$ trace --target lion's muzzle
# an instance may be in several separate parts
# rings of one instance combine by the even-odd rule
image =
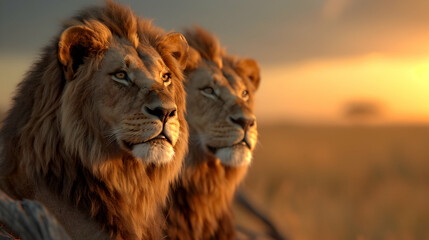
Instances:
[[[210,131],[210,137],[207,138],[207,147],[211,153],[215,155],[223,164],[230,166],[241,166],[250,164],[252,157],[252,153],[257,141],[257,131],[255,119],[247,118],[231,118],[229,122],[224,122],[213,126]]]
[[[117,134],[117,138],[121,141],[126,151],[131,153],[138,159],[144,162],[160,164],[173,160],[174,153],[174,146],[176,145],[180,131],[180,126],[175,108],[170,108],[168,109],[160,107],[154,108],[145,107],[145,111],[142,113],[136,113],[124,119],[121,123],[120,129]]]

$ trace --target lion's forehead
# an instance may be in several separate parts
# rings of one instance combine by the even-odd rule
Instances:
[[[116,46],[109,49],[104,56],[101,70],[107,74],[110,74],[119,71],[126,71],[131,80],[137,84],[146,87],[151,87],[151,85],[161,83],[160,74],[168,69],[159,54],[155,51],[151,51],[150,48],[137,50],[134,48],[126,45],[124,46]]]
[[[225,66],[223,69],[223,74],[229,86],[236,91],[240,91],[240,94],[242,90],[250,90],[247,88],[249,88],[248,84],[246,81],[246,79],[242,78],[235,70],[228,66]]]
[[[194,72],[197,74],[196,80],[192,81],[191,80],[191,84],[198,84],[198,90],[205,87],[210,86],[220,89],[221,93],[225,97],[234,97],[238,96],[242,91],[246,89],[246,86],[243,80],[233,71],[226,71],[222,69],[215,67],[202,67]]]
[[[139,45],[138,48],[135,48],[129,44],[126,44],[121,41],[115,41],[109,49],[108,53],[116,57],[116,61],[120,61],[122,63],[130,66],[131,67],[148,69],[148,70],[165,67],[165,63],[163,62],[162,58],[156,49],[149,45]]]
[[[224,102],[229,105],[234,104],[241,102],[241,106],[242,104],[243,106],[244,102],[242,99],[244,91],[248,91],[248,94],[253,94],[245,83],[240,77],[232,75],[225,75],[224,80],[220,82],[218,82],[218,86],[220,97],[223,101]]]
[[[155,67],[160,68],[165,67],[165,64],[162,59],[159,53],[151,46],[139,46],[138,50],[137,48],[137,53],[139,60],[143,63],[148,67]]]

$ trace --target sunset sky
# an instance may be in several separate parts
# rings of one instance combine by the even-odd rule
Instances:
[[[256,114],[261,122],[292,121],[314,123],[344,123],[343,110],[346,102],[367,101],[379,104],[382,108],[379,123],[398,123],[429,122],[429,0],[306,0],[302,1],[282,0],[231,0],[211,1],[185,0],[177,1],[155,0],[123,0],[118,1],[131,6],[134,11],[141,16],[154,19],[155,24],[167,30],[179,31],[196,23],[216,34],[229,53],[255,58],[260,62],[262,73],[262,82],[256,98]],[[90,2],[82,0],[74,1],[12,1],[0,0],[0,70],[2,74],[0,81],[0,108],[6,109],[16,85],[38,55],[42,47],[48,43],[57,32],[61,21],[69,17]],[[93,1],[94,5],[104,1]]]

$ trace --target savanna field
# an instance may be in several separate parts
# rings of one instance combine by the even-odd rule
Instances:
[[[257,206],[267,212],[284,234],[291,239],[429,239],[429,127],[425,126],[337,126],[261,125],[260,130],[259,142],[254,161],[242,189]],[[258,229],[257,221],[236,208],[236,216],[237,222],[252,229]]]
[[[429,239],[429,126],[314,126],[291,124],[259,126],[259,142],[251,168],[241,188],[252,202],[272,219],[283,234],[290,239],[308,240],[317,239],[323,240],[358,239]],[[235,205],[236,223],[255,232],[263,232],[260,222],[239,207]]]

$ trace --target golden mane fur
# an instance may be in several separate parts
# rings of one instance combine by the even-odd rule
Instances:
[[[195,24],[194,29],[186,29],[184,34],[189,44],[192,48],[195,53],[194,57],[198,56],[206,60],[211,61],[216,64],[220,68],[222,68],[222,57],[224,54],[224,49],[222,49],[217,38],[212,35],[203,29],[196,25]],[[197,63],[198,60],[192,58],[187,61]],[[188,62],[188,71],[193,70],[196,66],[190,67]],[[199,37],[193,37],[197,35]]]
[[[16,199],[26,198],[39,200],[49,208],[75,239],[111,238],[116,239],[160,239],[162,220],[161,209],[165,202],[170,183],[176,178],[187,150],[188,129],[185,120],[185,97],[182,72],[187,56],[188,46],[181,34],[169,34],[134,15],[129,8],[107,1],[106,6],[89,8],[64,23],[61,32],[50,45],[45,48],[40,60],[34,65],[20,84],[0,134],[0,188]],[[166,131],[160,121],[149,114],[139,112],[156,105],[177,107],[177,111],[173,110],[165,121]],[[118,79],[114,73],[106,72],[114,64],[127,69],[130,79]],[[171,145],[162,140],[145,142],[163,130],[171,140]],[[159,71],[170,70],[167,81],[161,80]],[[159,151],[133,151],[138,146],[144,146]],[[169,156],[173,156],[171,160],[165,160],[163,149],[172,149]],[[153,133],[144,140],[142,136],[148,135],[147,124],[153,125]],[[134,152],[147,154],[138,157]],[[144,156],[154,157],[149,162]],[[122,69],[117,76],[123,77]]]
[[[185,165],[177,185],[171,191],[169,201],[170,207],[166,210],[167,224],[166,230],[170,239],[234,239],[235,235],[231,205],[236,187],[245,175],[256,143],[257,133],[255,118],[253,114],[253,96],[259,84],[259,67],[254,60],[228,56],[223,53],[216,37],[196,26],[195,30],[188,30],[185,34],[191,48],[186,75],[185,85],[187,94],[187,119],[190,131],[189,153],[186,158]]]

